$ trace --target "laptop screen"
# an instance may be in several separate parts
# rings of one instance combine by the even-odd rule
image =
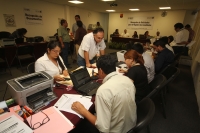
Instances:
[[[73,72],[74,73],[69,73],[70,75],[70,77],[72,81],[75,88],[77,89],[81,86],[87,83],[91,80],[90,76],[87,70],[88,69],[79,69]]]

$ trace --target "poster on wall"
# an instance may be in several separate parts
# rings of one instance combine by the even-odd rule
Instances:
[[[43,21],[42,10],[38,10],[34,9],[24,8],[25,20],[26,24],[43,24]]]
[[[6,27],[16,27],[16,24],[14,15],[10,14],[3,14],[5,22]]]
[[[128,29],[143,30],[152,30],[153,28],[154,21],[154,17],[128,17],[128,23],[127,27]]]

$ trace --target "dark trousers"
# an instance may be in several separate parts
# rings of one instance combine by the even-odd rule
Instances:
[[[68,66],[68,54],[70,43],[68,42],[63,42],[64,44],[64,48],[62,48],[62,58],[66,67]]]
[[[188,47],[182,46],[174,46],[172,47],[174,51],[175,56],[177,54],[179,54],[183,55],[188,56]]]
[[[78,53],[77,58],[77,62],[78,66],[82,66],[86,67],[86,63],[84,58],[82,58]],[[89,59],[90,64],[93,64],[94,63],[94,59],[90,60]]]

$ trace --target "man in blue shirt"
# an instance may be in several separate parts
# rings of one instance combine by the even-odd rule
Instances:
[[[165,67],[172,63],[173,63],[174,59],[174,55],[172,51],[171,51],[165,47],[165,42],[161,41],[163,40],[159,40],[155,42],[154,43],[154,48],[158,53],[158,54],[155,60],[155,70],[156,74],[157,74],[162,71]]]

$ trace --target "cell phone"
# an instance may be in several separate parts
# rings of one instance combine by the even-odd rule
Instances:
[[[68,81],[68,80],[72,80],[69,78],[63,78]]]

